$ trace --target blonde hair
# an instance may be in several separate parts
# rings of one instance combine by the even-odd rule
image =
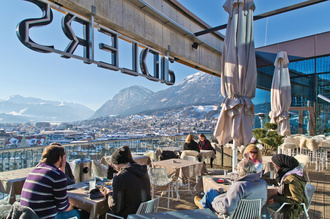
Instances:
[[[186,141],[186,143],[190,143],[193,139],[194,141],[194,135],[190,134],[187,136],[185,143]]]
[[[247,146],[244,150],[243,154],[245,154],[253,150],[254,149],[258,150],[257,151],[257,158],[255,158],[259,161],[262,161],[262,155],[260,149],[253,144],[251,144]]]

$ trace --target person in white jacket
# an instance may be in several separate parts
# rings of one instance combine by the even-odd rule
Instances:
[[[254,163],[250,160],[244,159],[237,165],[237,169],[239,177],[230,187],[227,192],[222,194],[218,190],[211,188],[207,192],[202,199],[195,195],[195,204],[200,208],[209,208],[214,211],[220,214],[230,215],[234,213],[241,199],[262,199],[262,206],[266,203],[267,199],[267,184],[264,180],[260,179],[260,174],[256,173],[256,169]]]

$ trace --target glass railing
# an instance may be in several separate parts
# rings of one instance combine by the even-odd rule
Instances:
[[[156,150],[159,146],[160,148],[167,147],[182,147],[187,136],[179,136],[153,137],[147,138],[127,139],[119,140],[97,141],[62,144],[66,151],[66,155],[68,162],[77,159],[84,158],[92,160],[100,160],[104,156],[111,155],[118,147],[126,145],[129,146],[133,154],[142,154],[150,150]],[[39,162],[41,158],[43,150],[46,146],[34,146],[32,147],[25,147],[5,149],[0,149],[0,172],[31,167],[36,166]]]

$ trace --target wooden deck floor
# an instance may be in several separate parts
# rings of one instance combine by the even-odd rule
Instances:
[[[315,171],[315,167],[313,164],[308,167],[308,172],[312,185],[314,185],[316,189],[312,201],[309,211],[310,219],[330,219],[330,169],[322,171]],[[177,201],[176,198],[170,201],[170,211],[186,210],[197,209],[196,205],[194,203],[194,195],[201,195],[193,191],[193,195],[192,195],[186,191],[183,191],[179,193],[181,197],[180,201]],[[158,210],[160,212],[167,211],[167,192],[161,198]],[[162,189],[157,189],[155,192],[155,196],[159,196]],[[208,168],[209,172],[215,169]],[[166,190],[166,188],[163,189]]]

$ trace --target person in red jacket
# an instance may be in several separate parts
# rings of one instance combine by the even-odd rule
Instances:
[[[210,142],[206,137],[204,134],[200,134],[199,137],[198,144],[200,149],[203,150],[213,150],[215,154],[216,153],[215,149],[212,147]],[[211,157],[210,160],[210,165],[212,169],[213,166],[213,162],[214,158]]]

